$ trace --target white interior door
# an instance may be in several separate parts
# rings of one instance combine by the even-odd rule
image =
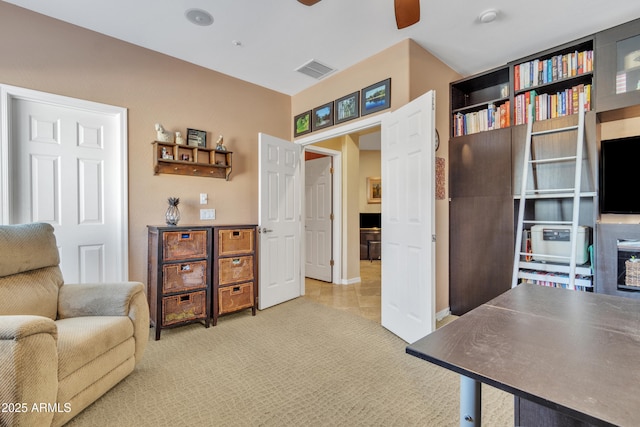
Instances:
[[[331,263],[332,255],[332,180],[331,172],[332,162],[330,155],[305,161],[305,222],[304,226],[305,238],[305,276],[314,279],[328,282],[332,282],[332,267]]]
[[[386,116],[382,122],[382,148],[381,156],[383,197],[382,202],[382,264],[381,317],[382,325],[407,342],[412,343],[433,331],[435,327],[435,214],[434,207],[435,187],[434,183],[435,93],[431,91],[426,94]]]
[[[6,102],[10,118],[8,145],[9,161],[8,169],[9,193],[9,223],[47,222],[54,226],[61,259],[61,268],[66,283],[106,282],[126,280],[128,276],[126,233],[126,221],[123,217],[126,197],[126,165],[123,152],[126,148],[122,140],[121,117],[116,114],[93,111],[51,102],[50,95],[41,99],[13,96]],[[67,102],[61,97],[54,101]]]
[[[259,232],[260,255],[259,272],[259,309],[264,309],[302,295],[301,260],[301,205],[300,162],[301,148],[296,144],[264,134],[259,133]]]

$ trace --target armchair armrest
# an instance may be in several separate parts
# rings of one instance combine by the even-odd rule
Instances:
[[[58,303],[58,318],[65,318],[91,316],[128,316],[134,324],[134,336],[136,343],[136,363],[140,360],[148,342],[149,330],[149,310],[143,284],[139,282],[121,282],[119,283],[77,284],[64,284],[60,289]]]
[[[0,425],[50,425],[54,414],[32,410],[34,404],[56,402],[58,387],[58,377],[57,329],[54,321],[46,317],[25,315],[0,315],[0,379],[0,402],[14,405],[0,412]]]

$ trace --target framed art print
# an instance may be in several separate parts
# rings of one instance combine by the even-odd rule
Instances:
[[[361,114],[362,116],[390,108],[391,82],[391,78],[387,79],[362,89],[361,94]]]
[[[294,137],[295,137],[311,132],[311,111],[307,111],[294,117]]]
[[[331,102],[316,108],[312,109],[312,129],[313,131],[328,127],[333,125],[333,110],[334,104]]]
[[[342,123],[359,117],[359,96],[360,92],[357,91],[353,93],[340,98],[334,102],[335,118],[335,124]]]

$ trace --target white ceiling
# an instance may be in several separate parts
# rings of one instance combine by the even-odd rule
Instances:
[[[525,1],[503,0],[421,0],[421,18],[420,23],[402,30],[396,30],[392,0],[323,0],[310,8],[293,0],[4,0],[10,3],[257,84],[291,96],[318,82],[294,70],[313,58],[340,71],[406,38],[411,38],[462,75],[470,75],[640,17],[640,0],[541,0]],[[197,26],[187,21],[184,13],[191,8],[204,9],[214,16],[214,23],[208,27]],[[498,18],[490,24],[481,24],[477,16],[486,9],[498,9]],[[241,42],[241,46],[233,45],[233,40]]]

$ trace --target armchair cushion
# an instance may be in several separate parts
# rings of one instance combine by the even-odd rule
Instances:
[[[90,317],[78,317],[58,320],[56,324],[58,329],[58,354],[59,358],[58,371],[58,379],[62,380],[85,365],[131,338],[133,334],[133,324],[127,316],[92,316]]]
[[[39,223],[0,227],[0,255],[5,258],[0,263],[0,314],[15,314],[44,316],[56,320],[58,292],[63,280],[59,265],[59,256],[53,228],[50,224]]]

